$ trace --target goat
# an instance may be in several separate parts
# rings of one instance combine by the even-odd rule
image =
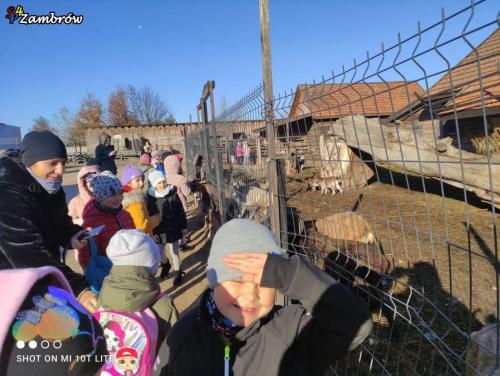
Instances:
[[[500,323],[493,323],[483,327],[482,329],[471,334],[471,342],[466,357],[466,362],[468,366],[466,371],[466,375],[483,375],[500,376],[500,368],[494,369],[497,360],[496,355],[497,336],[500,336]]]
[[[306,190],[311,189],[315,191],[319,189],[323,195],[324,194],[328,193],[329,188],[334,196],[338,190],[339,193],[343,193],[343,190],[339,182],[336,178],[332,177],[328,178],[324,178],[318,177],[314,172],[313,175],[304,179],[304,182]]]
[[[316,221],[315,224],[316,230],[320,233],[332,239],[341,239],[364,243],[375,243],[376,241],[371,225],[359,214],[350,211],[344,212],[336,213]]]
[[[384,254],[382,246],[377,240],[370,225],[361,215],[351,212],[345,212],[333,214],[317,221],[306,230],[306,253],[324,257],[324,270],[337,280],[353,289],[359,297],[368,303],[370,310],[375,311],[381,310],[383,314],[387,319],[392,330],[392,339],[398,338],[398,330],[394,323],[394,314],[387,299],[386,292],[390,286],[390,280],[385,276],[391,271],[391,264]]]

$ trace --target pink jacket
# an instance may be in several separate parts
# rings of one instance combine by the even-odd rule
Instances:
[[[173,185],[177,188],[177,192],[181,201],[183,205],[184,210],[187,211],[187,196],[191,193],[191,189],[187,183],[187,179],[182,175],[179,174],[180,162],[176,155],[171,155],[164,159],[164,164],[166,175],[167,184]]]
[[[243,156],[243,149],[241,143],[238,143],[236,147],[235,152],[236,156],[239,157]]]
[[[68,205],[68,213],[72,218],[74,224],[82,225],[83,221],[82,217],[85,206],[91,199],[91,194],[86,187],[83,177],[89,173],[95,172],[100,173],[99,166],[85,166],[79,171],[78,176],[78,184],[79,194],[70,201]]]

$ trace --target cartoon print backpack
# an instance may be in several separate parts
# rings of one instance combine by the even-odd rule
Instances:
[[[130,313],[122,311],[101,309],[94,313],[94,317],[98,320],[103,329],[109,356],[99,375],[103,376],[149,376],[152,372],[156,359],[156,350],[159,327],[156,315],[148,308],[140,312]],[[164,295],[160,293],[160,298]]]
[[[40,356],[42,353],[51,358],[51,362],[40,361],[38,370],[44,374],[43,370],[50,370],[55,374],[66,374],[70,371],[75,375],[95,374],[107,355],[102,331],[97,322],[74,297],[70,286],[61,271],[51,266],[43,267],[0,270],[0,296],[6,297],[0,306],[0,353],[6,347],[8,354],[6,364],[15,368],[17,374],[32,374],[33,363],[17,361],[18,357]]]

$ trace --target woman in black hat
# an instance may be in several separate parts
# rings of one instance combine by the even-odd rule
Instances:
[[[65,146],[59,138],[49,131],[27,133],[22,142],[20,153],[11,151],[0,158],[0,269],[11,269],[46,266],[54,266],[63,272],[81,304],[91,312],[95,311],[96,297],[89,289],[83,276],[74,272],[60,261],[60,247],[70,246],[75,249],[82,249],[87,242],[78,240],[83,232],[81,227],[74,224],[69,216],[64,192],[61,185],[67,157]]]
[[[117,168],[115,162],[117,152],[111,144],[111,136],[106,133],[102,133],[99,137],[99,143],[95,150],[95,158],[102,172],[107,170],[111,172],[115,175],[117,174]]]

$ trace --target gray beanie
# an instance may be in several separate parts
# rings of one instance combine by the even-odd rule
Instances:
[[[137,266],[143,266],[148,268],[152,276],[154,276],[160,264],[160,249],[154,240],[138,229],[119,230],[111,239],[105,252],[114,265]]]
[[[242,273],[226,266],[223,261],[223,257],[231,253],[245,253],[250,252],[280,254],[284,253],[277,243],[274,236],[270,230],[264,226],[247,219],[234,219],[221,226],[215,235],[212,244],[207,264],[207,277],[209,285],[213,288],[219,283],[240,278]]]

